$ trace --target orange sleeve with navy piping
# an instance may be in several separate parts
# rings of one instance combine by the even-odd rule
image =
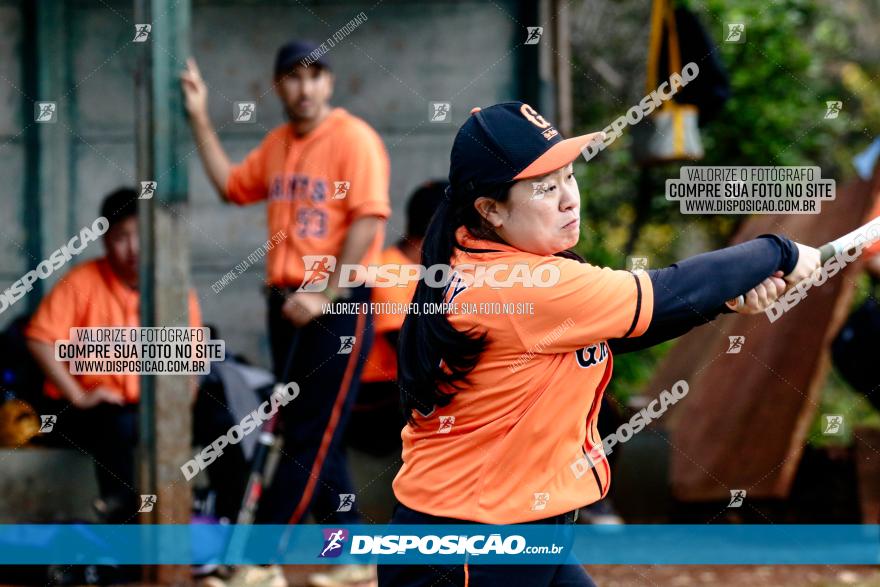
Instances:
[[[590,343],[613,339],[641,336],[650,325],[653,311],[653,287],[648,274],[602,268],[568,259],[555,257],[547,261],[559,269],[559,282],[552,287],[514,288],[499,290],[502,299],[522,303],[535,302],[533,315],[518,316],[511,322],[525,348],[547,353],[558,353],[576,350]],[[511,300],[510,295],[521,299]]]

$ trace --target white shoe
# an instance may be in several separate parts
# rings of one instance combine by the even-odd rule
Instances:
[[[356,585],[360,587],[374,587],[378,585],[376,567],[372,565],[340,565],[329,571],[310,575],[308,579],[308,585],[311,587],[348,587]]]
[[[227,587],[288,587],[288,583],[283,574],[281,567],[277,565],[267,566],[260,566],[246,565],[237,567],[233,573],[226,582]]]

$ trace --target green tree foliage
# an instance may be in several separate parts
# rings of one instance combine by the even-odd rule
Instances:
[[[840,72],[851,60],[858,40],[852,33],[859,15],[832,1],[804,0],[687,0],[680,3],[695,12],[719,47],[721,59],[730,77],[732,96],[721,112],[701,129],[706,156],[701,165],[820,165],[823,176],[845,181],[853,175],[851,158],[874,138],[872,109],[846,90]],[[650,17],[650,2],[627,0],[610,4],[594,0],[586,0],[575,22],[573,75],[578,133],[601,130],[645,95],[645,69]],[[631,134],[627,132],[593,161],[578,165],[576,172],[582,195],[583,231],[578,251],[594,264],[623,268],[628,231],[634,218],[640,175],[630,153]],[[650,219],[640,232],[634,253],[648,255],[651,268],[665,265],[682,257],[726,244],[743,216],[684,216],[663,197],[664,179],[679,177],[679,165],[665,165],[646,172],[652,196]],[[656,364],[669,347],[665,346],[645,352],[615,358],[614,393],[623,400],[634,393],[659,391],[644,389]],[[746,43],[723,43],[727,23],[745,23]],[[828,100],[841,100],[844,107],[836,119],[825,119]],[[872,75],[862,72],[862,95],[870,94]]]

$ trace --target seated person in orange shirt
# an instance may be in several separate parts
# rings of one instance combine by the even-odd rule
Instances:
[[[45,395],[58,401],[57,420],[52,436],[63,444],[89,454],[95,462],[101,498],[97,506],[109,523],[129,522],[137,510],[139,499],[134,484],[134,449],[137,443],[137,404],[139,400],[139,375],[112,374],[72,375],[67,363],[55,361],[54,346],[55,340],[68,340],[71,327],[139,326],[138,253],[137,193],[131,189],[120,189],[105,197],[100,214],[108,220],[109,228],[103,236],[105,256],[78,264],[63,277],[43,300],[25,331],[28,347],[46,376]],[[190,326],[201,326],[201,316],[196,296],[190,291],[188,313]]]
[[[375,456],[382,456],[401,451],[401,430],[405,423],[400,405],[400,390],[397,385],[397,339],[406,314],[396,310],[394,312],[374,313],[374,342],[364,366],[360,389],[346,433],[346,441],[349,446]],[[443,179],[423,183],[409,197],[406,208],[406,234],[399,242],[383,251],[379,263],[397,265],[420,263],[422,241],[438,201],[442,200],[448,182]],[[399,307],[410,304],[418,281],[413,280],[404,287],[373,287],[370,301],[377,304],[395,304]]]

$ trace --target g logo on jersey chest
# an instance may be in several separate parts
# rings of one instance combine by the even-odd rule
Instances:
[[[605,361],[608,355],[608,350],[606,342],[603,342],[585,347],[574,352],[578,363],[581,368],[588,368]]]

